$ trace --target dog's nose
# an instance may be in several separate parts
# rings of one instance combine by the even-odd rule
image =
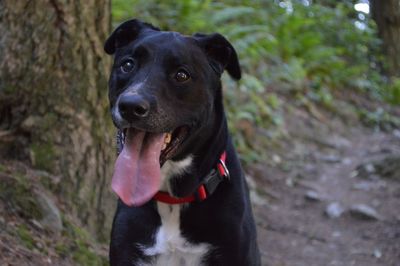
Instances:
[[[136,94],[134,95],[126,94],[128,95],[123,95],[120,99],[118,106],[122,117],[123,118],[129,121],[136,119],[143,118],[147,116],[148,116],[150,108],[150,103],[147,101],[141,96]]]

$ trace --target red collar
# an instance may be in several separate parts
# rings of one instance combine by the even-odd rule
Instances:
[[[204,200],[210,196],[214,192],[218,185],[222,182],[224,178],[229,178],[229,172],[225,164],[226,158],[226,152],[224,151],[221,155],[218,163],[215,168],[213,168],[207,176],[206,176],[201,184],[193,195],[181,198],[177,198],[170,195],[168,192],[160,191],[152,198],[155,200],[163,203],[172,204],[178,204],[187,203],[195,201],[199,202]]]

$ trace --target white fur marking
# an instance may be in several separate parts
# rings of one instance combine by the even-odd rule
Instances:
[[[161,218],[161,225],[157,231],[154,245],[150,247],[142,247],[145,255],[150,256],[156,256],[150,265],[155,266],[197,266],[201,265],[202,260],[208,253],[210,251],[211,245],[206,243],[196,244],[192,244],[182,236],[180,229],[180,217],[181,209],[185,207],[185,205],[171,205],[158,202],[157,205],[159,214]],[[164,189],[169,188],[169,181],[172,176],[182,173],[190,168],[192,161],[192,156],[189,156],[179,162],[169,161],[166,162],[161,169],[163,184]]]
[[[161,169],[161,173],[162,185],[161,190],[167,190],[170,194],[171,192],[169,179],[175,175],[181,174],[188,170],[190,167],[192,163],[193,158],[191,154],[184,159],[180,161],[176,161],[176,162],[169,160],[165,162]]]
[[[151,265],[156,266],[197,266],[201,265],[202,260],[209,251],[210,249],[210,245],[205,243],[195,245],[187,241],[182,235],[180,229],[180,212],[183,205],[170,205],[162,203],[157,203],[159,214],[160,214],[162,223],[157,232],[154,245],[150,247],[143,249],[145,255],[150,256],[157,256]]]
[[[139,94],[138,91],[144,84],[146,80],[142,81],[144,82],[139,82],[135,84],[131,84],[126,90],[125,94],[128,94],[135,95]]]

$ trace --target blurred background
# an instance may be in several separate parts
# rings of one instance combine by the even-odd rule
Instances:
[[[108,241],[116,200],[109,187],[116,152],[115,133],[108,110],[107,83],[112,59],[103,52],[103,43],[112,29],[125,20],[135,17],[166,30],[178,31],[185,34],[219,32],[230,40],[238,53],[244,76],[238,83],[223,75],[224,97],[230,129],[247,175],[258,228],[258,236],[264,265],[400,265],[400,4],[398,0],[375,1],[359,0],[233,0],[221,1],[99,0],[77,1],[55,0],[22,1],[2,0],[0,4],[0,265],[107,265]]]

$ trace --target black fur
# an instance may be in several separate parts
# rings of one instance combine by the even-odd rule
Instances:
[[[256,238],[256,231],[252,213],[248,190],[240,163],[235,152],[227,127],[227,123],[223,107],[220,77],[225,69],[234,79],[240,79],[241,72],[236,52],[230,43],[221,34],[196,34],[192,36],[185,36],[178,33],[161,31],[152,25],[135,20],[130,20],[120,25],[111,35],[105,44],[105,51],[109,54],[114,54],[115,60],[109,83],[110,90],[109,95],[111,109],[117,108],[119,98],[133,85],[141,83],[138,93],[151,103],[148,117],[135,121],[122,121],[117,117],[113,116],[114,123],[120,128],[132,125],[142,130],[153,132],[167,132],[179,126],[186,125],[190,127],[190,135],[171,160],[179,160],[193,154],[193,165],[187,173],[171,178],[173,194],[178,197],[188,196],[193,193],[210,170],[217,164],[220,154],[225,150],[227,154],[226,165],[230,172],[230,178],[222,182],[211,196],[204,201],[191,203],[182,210],[180,219],[182,235],[192,243],[210,243],[214,248],[203,261],[204,265],[260,265],[260,258]],[[112,265],[134,265],[137,260],[152,262],[152,258],[145,257],[136,244],[151,246],[157,229],[161,223],[155,202],[151,201],[140,207],[129,207],[119,201],[111,235],[110,260]],[[174,73],[182,68],[191,73],[191,79],[181,84],[174,81]],[[121,61],[125,58],[131,58],[135,63],[135,69],[129,74],[121,73]]]

